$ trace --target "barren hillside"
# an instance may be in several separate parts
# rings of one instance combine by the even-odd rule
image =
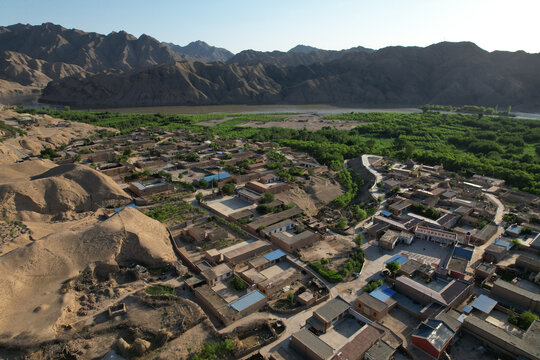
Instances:
[[[73,164],[67,164],[54,167],[38,175],[32,176],[29,180],[12,182],[0,185],[0,216],[12,219],[21,220],[51,219],[58,220],[71,218],[74,214],[97,210],[102,207],[116,207],[127,204],[130,200],[129,196],[110,178],[86,166]],[[35,166],[42,166],[40,163]]]
[[[109,219],[91,226],[83,231],[75,231],[68,229],[49,235],[30,244],[12,251],[0,257],[0,271],[3,275],[0,279],[0,307],[2,315],[0,319],[0,340],[13,339],[30,342],[41,341],[55,338],[60,324],[57,323],[65,311],[69,311],[74,298],[61,292],[62,284],[95,262],[103,262],[113,264],[126,264],[137,262],[152,267],[164,266],[174,261],[175,257],[165,227],[160,223],[131,208],[127,208]]]

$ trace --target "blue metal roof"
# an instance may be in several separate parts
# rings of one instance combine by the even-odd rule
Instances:
[[[469,261],[471,260],[473,255],[473,251],[471,250],[460,247],[455,247],[454,250],[453,255],[457,257],[465,259]]]
[[[124,208],[131,207],[135,209],[139,209],[138,208],[136,205],[132,204],[125,206],[114,209],[115,212],[118,212],[124,209]]]
[[[393,214],[392,213],[386,210],[382,210],[384,211],[381,211],[381,215],[386,216],[384,217],[389,217]]]
[[[286,256],[286,253],[279,249],[274,251],[273,251],[263,256],[269,261],[273,261],[279,259],[284,256]]]
[[[390,298],[396,293],[394,290],[383,285],[369,293],[370,295],[379,300],[383,302]]]
[[[224,172],[219,174],[206,176],[207,177],[203,177],[196,179],[199,181],[204,180],[208,182],[212,182],[214,180],[222,180],[228,178],[232,177],[230,176],[232,175],[227,172]]]
[[[513,243],[503,240],[499,238],[498,238],[493,242],[495,245],[499,245],[504,247],[508,250],[512,248],[513,247]]]
[[[489,314],[497,304],[497,301],[494,300],[489,297],[482,294],[471,304],[471,307],[475,308],[487,314]]]
[[[402,265],[408,261],[410,259],[402,255],[398,254],[397,254],[385,262],[383,263],[386,264],[390,262],[395,261]]]
[[[240,312],[251,306],[256,303],[266,298],[267,297],[257,290],[255,290],[245,295],[234,301],[229,304],[230,307],[239,312]]]

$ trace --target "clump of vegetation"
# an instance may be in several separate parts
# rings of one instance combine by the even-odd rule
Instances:
[[[262,204],[267,204],[272,202],[275,200],[275,196],[272,193],[266,192],[263,194],[263,198],[257,203]]]
[[[198,203],[202,203],[201,202],[204,198],[204,197],[203,193],[199,192],[198,192],[195,197],[198,202]]]
[[[55,149],[48,147],[40,151],[40,154],[43,159],[49,159],[56,158],[60,157],[60,156]]]
[[[150,286],[145,289],[145,293],[150,296],[175,296],[175,289],[173,286],[166,284],[160,284],[156,285]]]
[[[335,283],[340,282],[343,280],[343,276],[337,271],[335,270],[329,269],[327,265],[324,265],[319,262],[309,262],[308,265],[327,280],[328,281],[332,283]]]
[[[535,314],[530,311],[525,311],[520,314],[517,313],[514,309],[510,309],[508,313],[508,321],[513,324],[517,326],[523,330],[527,330],[534,321],[538,319],[538,315]]]
[[[337,177],[340,183],[345,187],[347,191],[343,194],[336,197],[332,202],[337,208],[342,208],[350,204],[352,200],[356,197],[359,186],[363,186],[363,179],[357,178],[351,169],[344,169],[337,173]]]
[[[503,110],[499,110],[496,108],[480,106],[470,105],[457,106],[447,105],[436,105],[426,104],[421,108],[424,112],[433,111],[438,111],[461,112],[472,113],[476,114],[499,115],[504,115],[508,116],[511,110],[510,106]]]
[[[275,207],[267,204],[259,204],[256,208],[256,210],[264,214],[270,213],[275,211]]]
[[[381,280],[370,280],[367,285],[363,287],[363,289],[364,291],[369,293],[381,286],[383,285],[383,281]]]
[[[234,183],[230,182],[222,186],[221,190],[225,195],[231,195],[234,191],[236,187]]]
[[[15,137],[17,134],[24,135],[26,134],[26,132],[20,129],[7,124],[5,122],[1,121],[0,122],[0,130],[1,130],[10,137]],[[0,138],[0,142],[4,139]]]
[[[233,353],[236,348],[235,343],[230,339],[225,339],[218,342],[206,342],[203,344],[200,352],[193,355],[192,360],[216,360],[225,359],[229,357]]]
[[[233,276],[229,282],[229,285],[234,289],[237,291],[241,291],[246,289],[248,288],[248,284],[243,280],[239,277],[235,275],[236,276]]]
[[[358,221],[360,221],[365,220],[368,216],[368,212],[364,209],[359,206],[359,205],[356,204],[351,206],[351,210],[355,219]]]
[[[386,268],[393,274],[394,274],[400,270],[401,269],[401,265],[399,262],[395,261],[391,261],[386,264]]]
[[[167,270],[167,268],[162,267],[160,268],[149,269],[150,274],[156,276],[163,275]]]
[[[346,218],[345,217],[341,217],[334,225],[335,229],[342,231],[348,228],[348,222]]]
[[[507,222],[508,223],[514,223],[517,219],[517,215],[513,214],[505,214],[503,217],[503,221]]]
[[[293,305],[295,301],[295,298],[293,293],[289,293],[287,296],[287,300],[291,306],[292,305]]]
[[[181,222],[188,220],[192,218],[198,214],[205,213],[200,209],[195,207],[189,203],[178,199],[168,199],[162,203],[150,209],[145,211],[145,214],[150,217],[163,223],[169,221]]]
[[[515,239],[511,240],[511,243],[514,244],[515,247],[519,249],[520,248],[524,245],[523,244],[519,239]]]
[[[416,204],[411,205],[411,211],[419,215],[429,218],[433,220],[437,220],[440,216],[440,211],[430,207],[426,208],[423,204],[419,203],[414,203]]]
[[[352,253],[347,261],[344,265],[343,274],[344,277],[348,277],[352,273],[357,274],[361,272],[363,265],[365,261],[364,252],[362,248],[358,247]]]

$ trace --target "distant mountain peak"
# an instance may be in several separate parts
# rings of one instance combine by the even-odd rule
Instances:
[[[301,53],[306,54],[314,51],[321,50],[321,49],[314,47],[306,45],[299,44],[289,50],[288,53],[295,53],[299,54]]]
[[[181,46],[171,43],[165,43],[172,51],[179,55],[187,60],[192,60],[204,62],[214,62],[216,61],[225,62],[235,55],[226,49],[212,46],[205,42],[201,40],[197,40],[192,42],[185,46]]]

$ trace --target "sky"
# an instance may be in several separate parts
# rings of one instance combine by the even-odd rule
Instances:
[[[123,30],[136,36],[147,34],[161,41],[170,42],[183,46],[194,40],[202,40],[212,45],[226,48],[235,53],[247,49],[267,51],[276,50],[286,51],[299,43],[325,49],[337,50],[360,46],[377,49],[388,46],[425,46],[444,41],[471,41],[487,51],[498,50],[540,52],[540,26],[538,22],[540,11],[540,0],[315,0],[269,0],[265,1],[249,0],[28,0],[0,0],[0,25],[6,26],[17,23],[38,25],[45,22],[51,22],[65,27],[106,34],[115,31]]]

